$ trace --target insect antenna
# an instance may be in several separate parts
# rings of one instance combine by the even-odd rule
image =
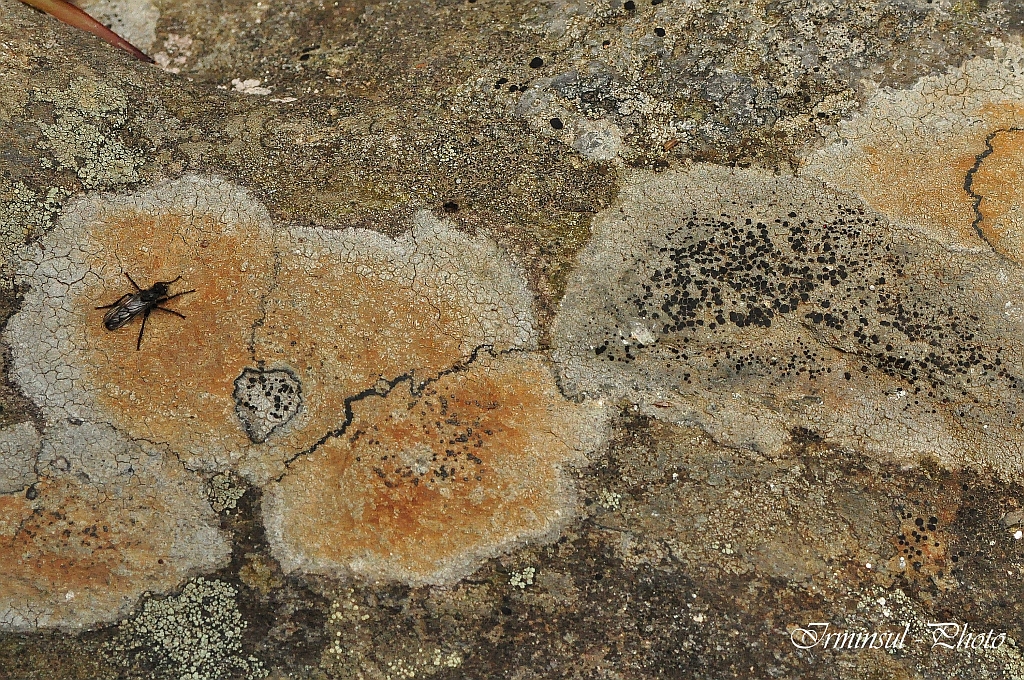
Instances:
[[[184,291],[164,298],[160,301],[167,301],[187,294],[197,292],[194,288],[193,290]]]
[[[183,319],[188,318],[183,314],[174,310],[163,307],[157,306],[152,308],[161,311],[175,315]]]

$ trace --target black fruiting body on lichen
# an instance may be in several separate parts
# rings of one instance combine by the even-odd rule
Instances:
[[[592,350],[599,361],[633,363],[644,351],[656,351],[680,369],[699,355],[714,369],[733,376],[746,375],[783,379],[804,373],[810,380],[833,370],[814,342],[798,341],[798,352],[773,357],[757,350],[746,351],[734,341],[743,334],[761,335],[781,319],[801,324],[822,345],[840,349],[860,362],[862,373],[872,367],[907,384],[910,390],[946,402],[961,398],[972,388],[999,382],[1017,391],[1021,386],[996,338],[974,310],[975,301],[964,295],[968,275],[952,264],[919,255],[887,238],[884,223],[857,207],[838,206],[824,221],[780,210],[777,218],[760,221],[721,214],[713,217],[695,212],[637,256],[633,267],[620,283],[632,291],[618,307],[617,318],[632,318],[651,330],[655,340],[646,345],[615,330]]]
[[[824,292],[829,299],[839,284],[863,269],[865,252],[855,253],[860,259],[838,259],[836,242],[846,239],[848,250],[862,250],[861,231],[854,219],[839,219],[835,234],[815,228],[812,221],[776,220],[786,235],[786,245],[777,243],[778,238],[765,223],[738,225],[719,219],[711,220],[694,218],[683,227],[667,234],[667,244],[656,249],[660,266],[654,269],[648,282],[641,284],[645,292],[632,300],[640,317],[656,320],[665,334],[705,325],[712,330],[721,325],[769,327],[777,314],[787,314],[810,302],[812,294]],[[827,298],[824,302],[825,311],[809,310],[804,315],[811,322],[839,329],[843,322],[841,316],[827,311],[830,303]],[[659,290],[665,293],[657,299]]]
[[[290,371],[285,369],[265,370],[246,368],[235,381],[234,398],[236,402],[236,412],[246,433],[254,443],[260,443],[266,440],[274,431],[288,422],[297,414],[302,404],[301,385],[297,377]]]

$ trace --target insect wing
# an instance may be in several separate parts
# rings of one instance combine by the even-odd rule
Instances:
[[[142,300],[139,294],[126,294],[119,299],[117,303],[104,315],[103,320],[106,328],[112,331],[120,328],[147,309],[151,304]]]

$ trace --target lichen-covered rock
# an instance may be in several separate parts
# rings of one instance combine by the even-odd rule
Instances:
[[[478,347],[531,349],[537,343],[531,296],[520,269],[487,237],[469,237],[425,212],[420,212],[409,232],[395,239],[367,230],[290,229],[279,234],[279,262],[274,285],[265,298],[265,315],[254,335],[254,358],[267,366],[292,370],[302,387],[303,407],[286,428],[289,434],[276,453],[265,454],[264,461],[279,461],[315,446],[324,436],[342,426],[348,414],[348,400],[382,382],[408,375],[422,381],[468,358]],[[280,475],[280,469],[267,468],[270,475]]]
[[[236,601],[238,591],[226,582],[199,577],[186,584],[180,594],[162,599],[152,598],[146,600],[137,615],[120,623],[117,637],[106,649],[113,658],[141,664],[152,669],[154,679],[218,680],[232,678],[259,679],[268,675],[262,663],[255,657],[243,655],[241,637],[248,624],[243,618]]]
[[[128,507],[141,492],[124,484],[138,476],[140,442],[153,457],[143,488],[153,507],[137,527],[154,540],[104,552],[103,569],[124,572],[123,587],[87,614],[51,607],[37,625],[73,625],[106,617],[145,589],[166,590],[197,566],[215,563],[222,552],[217,534],[173,534],[171,526],[203,526],[211,514],[206,490],[181,469],[240,473],[259,485],[284,477],[273,489],[271,543],[291,570],[359,572],[415,582],[449,579],[467,572],[479,558],[528,538],[547,537],[572,514],[571,487],[561,476],[562,464],[597,447],[604,418],[603,408],[565,403],[535,349],[532,297],[519,267],[485,235],[467,236],[424,211],[415,216],[411,230],[395,239],[367,230],[275,229],[264,207],[244,190],[216,177],[187,176],[134,194],[89,196],[70,206],[55,229],[20,253],[19,277],[26,289],[24,303],[5,329],[16,382],[39,407],[48,426],[34,467],[41,479],[37,504],[76,503],[79,497],[130,495]],[[157,281],[171,282],[166,301],[113,330],[104,316]],[[397,455],[391,445],[413,452],[406,468],[417,470],[412,497],[378,474],[372,460]],[[350,466],[348,433],[381,427],[394,442],[369,441],[365,464]],[[65,560],[79,548],[39,537],[38,549]],[[164,574],[127,564],[146,565],[169,544]],[[32,590],[11,595],[12,608],[34,607]],[[47,571],[26,567],[26,579],[42,590]],[[121,527],[100,504],[93,524]],[[10,485],[32,481],[23,468],[11,466]],[[11,517],[35,508],[22,499]],[[312,530],[320,536],[313,542],[295,533]],[[81,450],[67,438],[88,436]],[[229,507],[215,488],[216,509]],[[31,626],[23,616],[7,626]],[[14,544],[0,558],[16,559]],[[348,480],[341,499],[338,475]],[[402,528],[414,515],[421,526]],[[481,363],[479,355],[505,357]]]
[[[261,480],[280,475],[282,463],[307,449],[346,420],[345,400],[383,380],[412,373],[428,377],[469,356],[476,347],[529,348],[536,342],[531,298],[521,272],[488,238],[463,235],[424,212],[416,217],[413,230],[395,240],[367,230],[274,229],[263,206],[242,189],[217,178],[189,176],[128,196],[93,195],[69,207],[59,226],[21,256],[20,277],[29,287],[24,303],[5,333],[14,357],[13,376],[52,423],[68,418],[109,422],[130,437],[166,444],[193,468],[220,470],[236,467]],[[141,318],[113,332],[104,327],[102,307],[135,290],[129,276],[143,289],[158,281],[180,280],[169,292],[182,295],[161,305],[187,318],[154,309],[140,342]],[[297,399],[269,422],[238,381],[255,371],[290,376]]]
[[[63,200],[67,199],[67,192],[58,188],[51,188],[43,194],[37,193],[19,180],[8,185],[0,178],[0,289],[9,289],[13,280],[13,274],[16,263],[15,255],[28,238],[40,235],[53,226]]]
[[[194,571],[215,569],[224,564],[230,550],[204,497],[202,481],[160,453],[132,443],[108,426],[85,423],[59,425],[46,431],[38,461],[39,479],[28,493],[0,495],[0,572],[0,629],[29,630],[44,627],[78,628],[115,620],[128,612],[144,591],[169,591]]]
[[[863,111],[839,125],[840,141],[804,159],[800,171],[803,176],[820,178],[833,186],[855,194],[893,220],[912,227],[947,245],[981,249],[991,248],[1019,262],[1024,262],[1024,224],[1016,214],[1013,190],[1024,172],[1020,163],[1021,139],[1018,131],[1024,123],[1024,49],[1016,45],[996,43],[996,58],[975,57],[943,74],[925,77],[906,90],[881,89],[869,102]]]
[[[130,437],[167,444],[180,454],[208,466],[224,466],[249,441],[235,415],[234,381],[252,361],[250,346],[253,328],[262,317],[262,296],[273,283],[273,236],[266,211],[242,190],[216,178],[187,177],[130,196],[89,195],[68,208],[56,228],[21,254],[20,274],[28,289],[21,310],[9,322],[5,336],[13,355],[13,377],[51,423],[72,419],[109,422]],[[143,287],[181,277],[171,292],[196,290],[164,305],[186,316],[185,320],[157,310],[148,320],[139,351],[135,350],[142,318],[113,333],[104,328],[102,307],[135,290],[126,275]]]
[[[28,422],[23,422],[0,429],[0,494],[21,492],[37,480],[35,469],[40,446],[40,436],[34,425]]]
[[[75,0],[149,50],[159,69],[14,0],[0,0],[0,321],[31,307],[36,283],[8,275],[21,266],[18,248],[60,228],[59,215],[83,191],[113,191],[107,206],[167,179],[200,172],[230,177],[245,211],[258,201],[275,220],[258,264],[275,268],[252,316],[252,297],[206,298],[221,265],[194,269],[186,249],[155,247],[167,260],[174,291],[198,291],[169,302],[188,319],[156,311],[137,350],[138,320],[113,333],[102,329],[102,310],[132,288],[117,267],[79,304],[109,355],[84,367],[44,314],[14,321],[35,328],[55,376],[68,375],[90,401],[77,418],[19,394],[9,350],[0,351],[0,425],[18,424],[27,444],[5,449],[4,523],[33,532],[4,540],[0,588],[31,585],[18,596],[18,611],[54,611],[47,626],[83,620],[59,603],[62,582],[103,581],[130,606],[139,587],[153,587],[116,631],[0,633],[0,676],[17,678],[218,678],[259,673],[259,657],[272,677],[1023,677],[1024,601],[1007,595],[1020,575],[1021,487],[971,470],[879,463],[886,440],[941,441],[951,421],[971,437],[998,420],[1010,452],[1019,438],[1005,375],[985,386],[993,360],[958,365],[937,388],[915,360],[1000,351],[1003,371],[1013,355],[1019,302],[1013,261],[1019,249],[1019,132],[972,113],[980,101],[999,108],[992,116],[1018,127],[1015,64],[1024,5],[1007,1],[196,2]],[[626,323],[636,371],[664,388],[661,398],[612,376],[594,393],[618,411],[609,446],[569,473],[581,517],[558,531],[558,543],[518,546],[490,561],[479,538],[508,546],[528,538],[531,525],[519,507],[558,508],[548,492],[557,451],[516,458],[488,437],[494,461],[518,461],[522,478],[492,475],[460,484],[434,476],[436,495],[421,498],[366,469],[367,457],[400,456],[422,469],[422,448],[371,446],[357,428],[376,425],[392,442],[457,429],[463,421],[421,423],[408,404],[477,413],[460,399],[479,392],[484,361],[528,363],[503,373],[502,414],[515,393],[546,400],[549,357],[504,343],[517,332],[503,322],[491,334],[475,320],[516,316],[488,308],[506,292],[523,308],[536,304],[536,329],[523,347],[565,347],[549,325],[596,215],[599,248],[609,205],[647,226],[673,213],[679,174],[650,184],[648,208],[628,208],[634,170],[684,170],[696,161],[788,174],[809,151],[838,140],[852,151],[847,165],[837,145],[822,151],[840,187],[844,172],[858,174],[848,188],[874,209],[857,216],[874,230],[877,212],[953,247],[953,254],[891,229],[892,255],[841,257],[848,280],[818,281],[796,310],[781,311],[759,302],[770,297],[755,277],[785,285],[782,264],[824,274],[829,254],[794,252],[782,228],[769,230],[758,264],[776,269],[727,272],[721,307],[746,323],[753,308],[771,309],[771,326],[725,324],[659,334]],[[910,622],[912,639],[927,641],[926,621],[970,620],[971,630],[1007,631],[1001,649],[949,651],[911,640],[899,655],[796,650],[784,634],[807,621],[830,621],[833,630],[883,631]],[[264,500],[292,502],[298,519],[318,527],[345,527],[346,499],[405,509],[403,527],[363,509],[376,521],[325,532],[303,546],[271,538],[288,560],[337,552],[284,575],[261,522]],[[697,240],[732,238],[701,221],[752,212],[749,197],[772,218],[765,182],[789,195],[792,180],[700,176]],[[883,300],[865,297],[851,329],[822,328],[846,283],[887,272],[868,285],[927,319],[928,332],[904,343]],[[375,556],[378,575],[420,583],[435,565],[410,559],[412,538],[474,576],[445,586],[420,588],[333,576],[354,572],[354,545]],[[800,181],[789,210],[828,212],[833,250],[874,252],[834,203],[862,204]],[[198,546],[215,522],[232,533],[232,560],[208,564],[165,545]],[[221,367],[161,365],[205,360],[183,347],[193,336],[248,350]],[[73,541],[88,514],[115,519],[117,551]],[[495,239],[480,275],[464,278],[459,242]],[[128,219],[102,244],[161,242]],[[167,217],[167,231],[207,258],[185,215]],[[522,295],[487,272],[522,265],[531,291]],[[557,435],[532,429],[558,420],[545,414],[522,426],[539,449]],[[487,520],[492,489],[512,488],[508,508]],[[447,528],[464,546],[433,530],[438,507],[451,512]],[[436,294],[432,271],[457,273],[458,284]],[[729,264],[743,260],[740,244],[713,241]],[[45,290],[70,299],[95,277]],[[100,456],[87,441],[105,431],[112,455]],[[584,332],[594,318],[581,311],[569,329]],[[844,417],[865,429],[851,437],[836,422]],[[199,582],[178,569],[219,570]],[[234,284],[231,256],[222,248],[223,274]],[[703,428],[653,422],[637,410]],[[897,254],[914,262],[890,279]],[[942,300],[940,322],[920,302]],[[588,402],[564,407],[588,421]]]
[[[53,107],[53,122],[37,122],[44,139],[38,142],[39,149],[48,153],[40,163],[45,167],[55,167],[74,172],[85,189],[107,189],[120,187],[140,180],[138,171],[143,161],[143,154],[122,139],[119,133],[129,116],[127,95],[124,91],[102,80],[91,78],[75,78],[65,92],[55,92],[41,89],[34,92],[35,101]]]
[[[813,430],[833,442],[902,461],[932,455],[946,464],[988,466],[1014,478],[1021,474],[1021,389],[1024,372],[1021,318],[1014,301],[1024,294],[1024,271],[996,255],[954,253],[911,231],[896,227],[854,198],[839,195],[817,182],[699,165],[690,171],[636,177],[613,206],[596,220],[594,239],[571,279],[555,325],[556,361],[569,394],[628,396],[659,417],[700,425],[722,442],[778,455],[784,452],[793,430]]]
[[[369,394],[351,405],[355,416],[346,429],[294,464],[280,482],[268,487],[264,515],[272,550],[286,571],[356,575],[418,584],[451,582],[471,572],[480,560],[527,539],[551,538],[574,513],[574,490],[562,468],[581,459],[601,442],[603,407],[597,404],[578,405],[563,399],[545,362],[534,354],[514,352],[504,355],[481,354],[476,360],[423,386],[413,379],[404,380],[379,394]]]

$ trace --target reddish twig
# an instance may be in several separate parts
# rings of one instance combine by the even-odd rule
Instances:
[[[150,63],[154,63],[153,59],[106,27],[83,10],[63,0],[21,0],[26,4],[45,12],[65,23],[93,34],[107,42],[128,52],[138,59]]]

